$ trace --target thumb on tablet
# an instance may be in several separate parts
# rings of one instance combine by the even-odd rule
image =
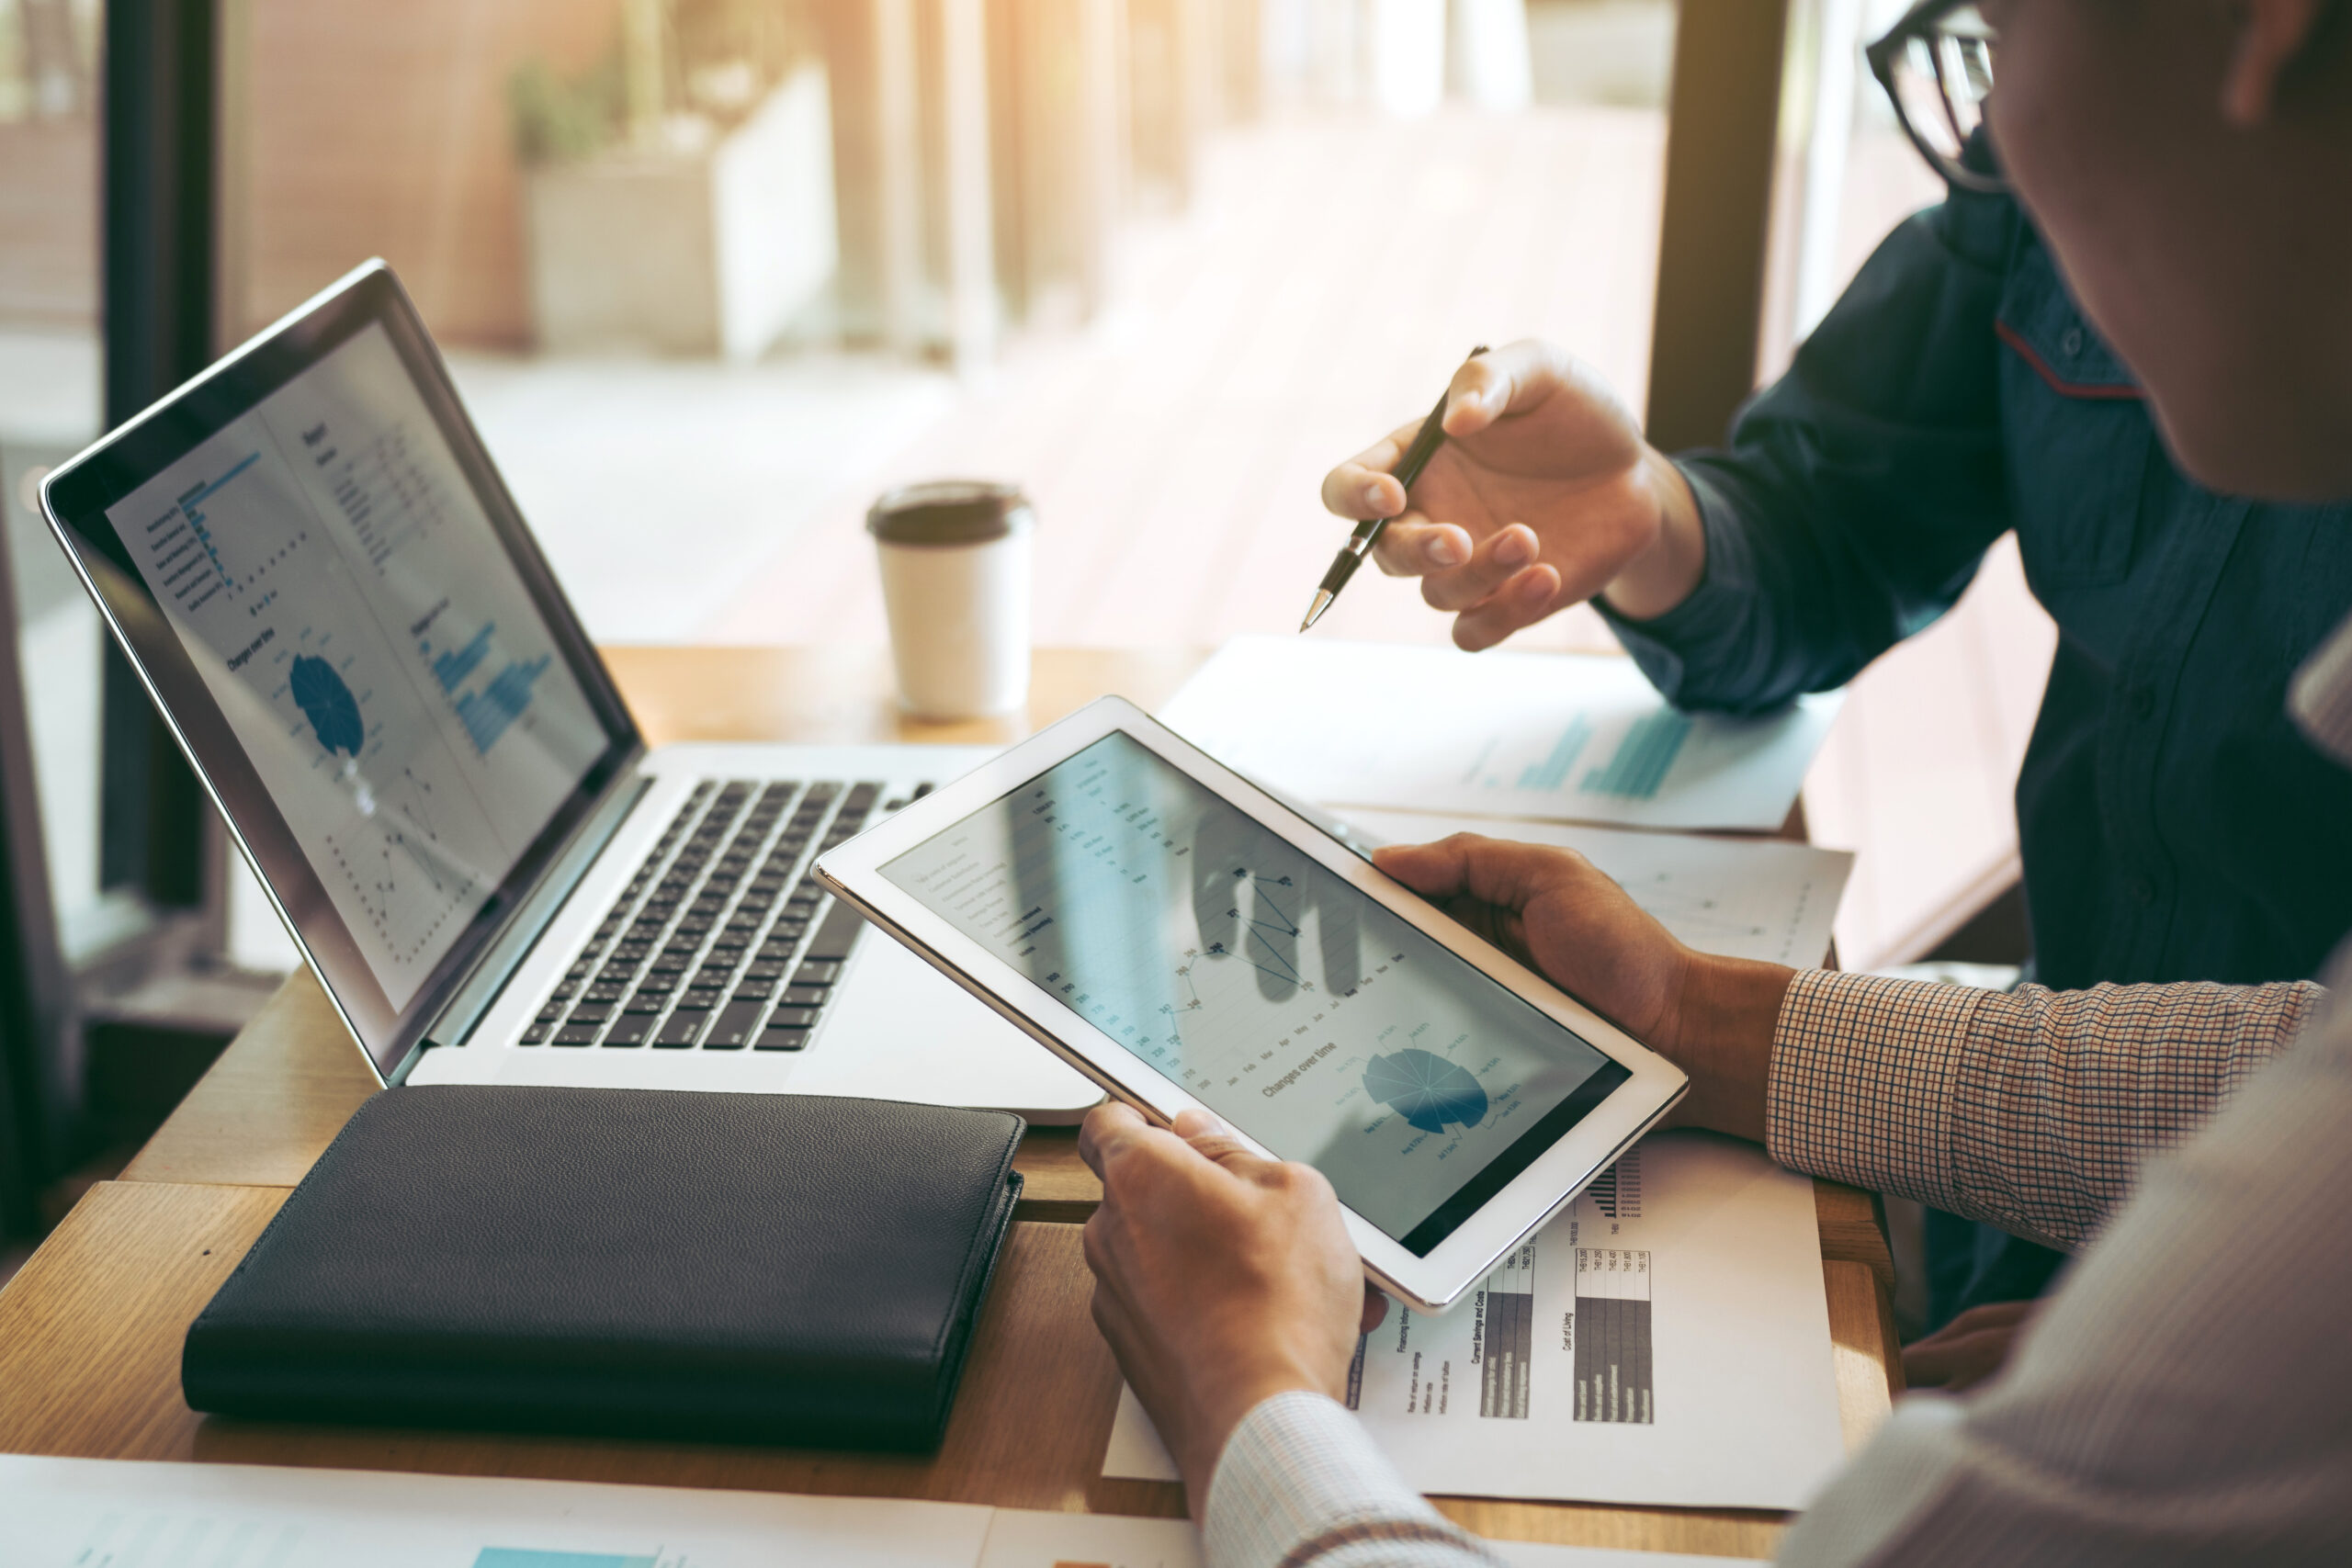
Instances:
[[[1230,1170],[1239,1173],[1270,1163],[1245,1145],[1222,1121],[1205,1111],[1189,1110],[1178,1113],[1172,1129],[1198,1153]]]

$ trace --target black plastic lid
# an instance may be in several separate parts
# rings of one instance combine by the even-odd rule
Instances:
[[[927,546],[963,545],[995,541],[1031,525],[1035,516],[1017,485],[978,480],[937,480],[907,486],[884,493],[868,511],[866,527],[878,539],[891,544]]]

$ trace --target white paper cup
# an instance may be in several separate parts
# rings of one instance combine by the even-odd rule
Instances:
[[[888,492],[868,511],[867,528],[875,536],[901,704],[914,716],[956,720],[1004,714],[1024,705],[1029,687],[1034,514],[1017,487],[980,481],[935,481]]]

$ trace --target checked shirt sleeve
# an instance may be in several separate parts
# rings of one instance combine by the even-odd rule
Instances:
[[[2324,992],[2308,982],[2236,987],[2200,983],[2099,987],[2062,993],[2030,985],[2009,993],[1813,970],[1792,981],[1776,1027],[1767,1104],[1768,1147],[1778,1163],[1810,1174],[1907,1197],[2067,1249],[2080,1247],[2130,1192],[2145,1156],[2185,1141],[2263,1063],[2292,1043]]]

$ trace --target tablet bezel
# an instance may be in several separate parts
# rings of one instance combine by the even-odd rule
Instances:
[[[1628,1070],[1631,1076],[1427,1253],[1419,1257],[1342,1202],[1343,1216],[1369,1275],[1385,1289],[1422,1311],[1442,1311],[1466,1292],[1666,1114],[1689,1087],[1680,1069],[1378,870],[1306,818],[1121,698],[1105,696],[820,857],[814,873],[825,886],[1110,1093],[1163,1125],[1185,1109],[1215,1110],[892,882],[882,871],[888,863],[1009,795],[1114,732],[1125,734]],[[1235,1129],[1242,1143],[1271,1158],[1284,1157]]]

